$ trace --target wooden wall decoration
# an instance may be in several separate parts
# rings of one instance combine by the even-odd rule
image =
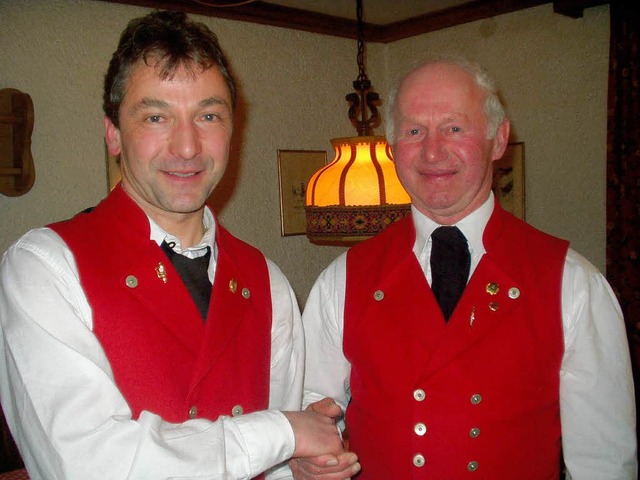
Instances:
[[[0,89],[0,193],[9,196],[18,196],[23,195],[29,191],[35,182],[35,171],[31,148],[31,138],[34,120],[33,104],[29,95],[12,88]]]

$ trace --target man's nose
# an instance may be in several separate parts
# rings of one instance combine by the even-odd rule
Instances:
[[[430,162],[437,162],[446,158],[446,151],[444,147],[444,142],[442,136],[436,132],[432,133],[431,132],[424,136],[422,143],[423,158]]]
[[[170,152],[175,155],[186,160],[193,158],[201,152],[201,147],[200,134],[196,125],[191,121],[179,121],[174,127],[171,135],[170,144]]]

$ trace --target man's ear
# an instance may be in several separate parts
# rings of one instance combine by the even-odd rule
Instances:
[[[105,135],[105,140],[107,148],[109,154],[113,156],[118,156],[121,152],[121,144],[120,131],[107,116],[104,117]]]
[[[505,151],[508,144],[510,129],[510,123],[509,119],[505,118],[502,122],[498,128],[497,132],[493,140],[493,144],[492,161],[499,160],[503,155]]]

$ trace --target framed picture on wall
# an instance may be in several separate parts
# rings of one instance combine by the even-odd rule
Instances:
[[[494,162],[493,169],[493,192],[502,207],[509,212],[520,219],[525,220],[525,195],[524,172],[524,142],[518,142],[509,144],[502,158]]]
[[[281,236],[300,235],[306,233],[306,225],[305,202],[307,185],[312,175],[327,163],[327,151],[295,150],[278,150],[278,166],[280,197],[281,229]]]

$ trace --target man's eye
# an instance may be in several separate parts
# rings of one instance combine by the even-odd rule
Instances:
[[[203,119],[206,121],[210,122],[211,121],[215,121],[218,117],[216,114],[210,113],[208,114],[203,115]]]
[[[157,123],[161,121],[162,117],[158,115],[153,115],[148,117],[148,121],[152,123]]]
[[[460,132],[462,131],[461,127],[456,126],[452,126],[451,129],[451,131],[455,133]]]
[[[409,133],[409,136],[415,136],[420,134],[420,130],[415,128],[414,129],[410,129],[408,133]]]

